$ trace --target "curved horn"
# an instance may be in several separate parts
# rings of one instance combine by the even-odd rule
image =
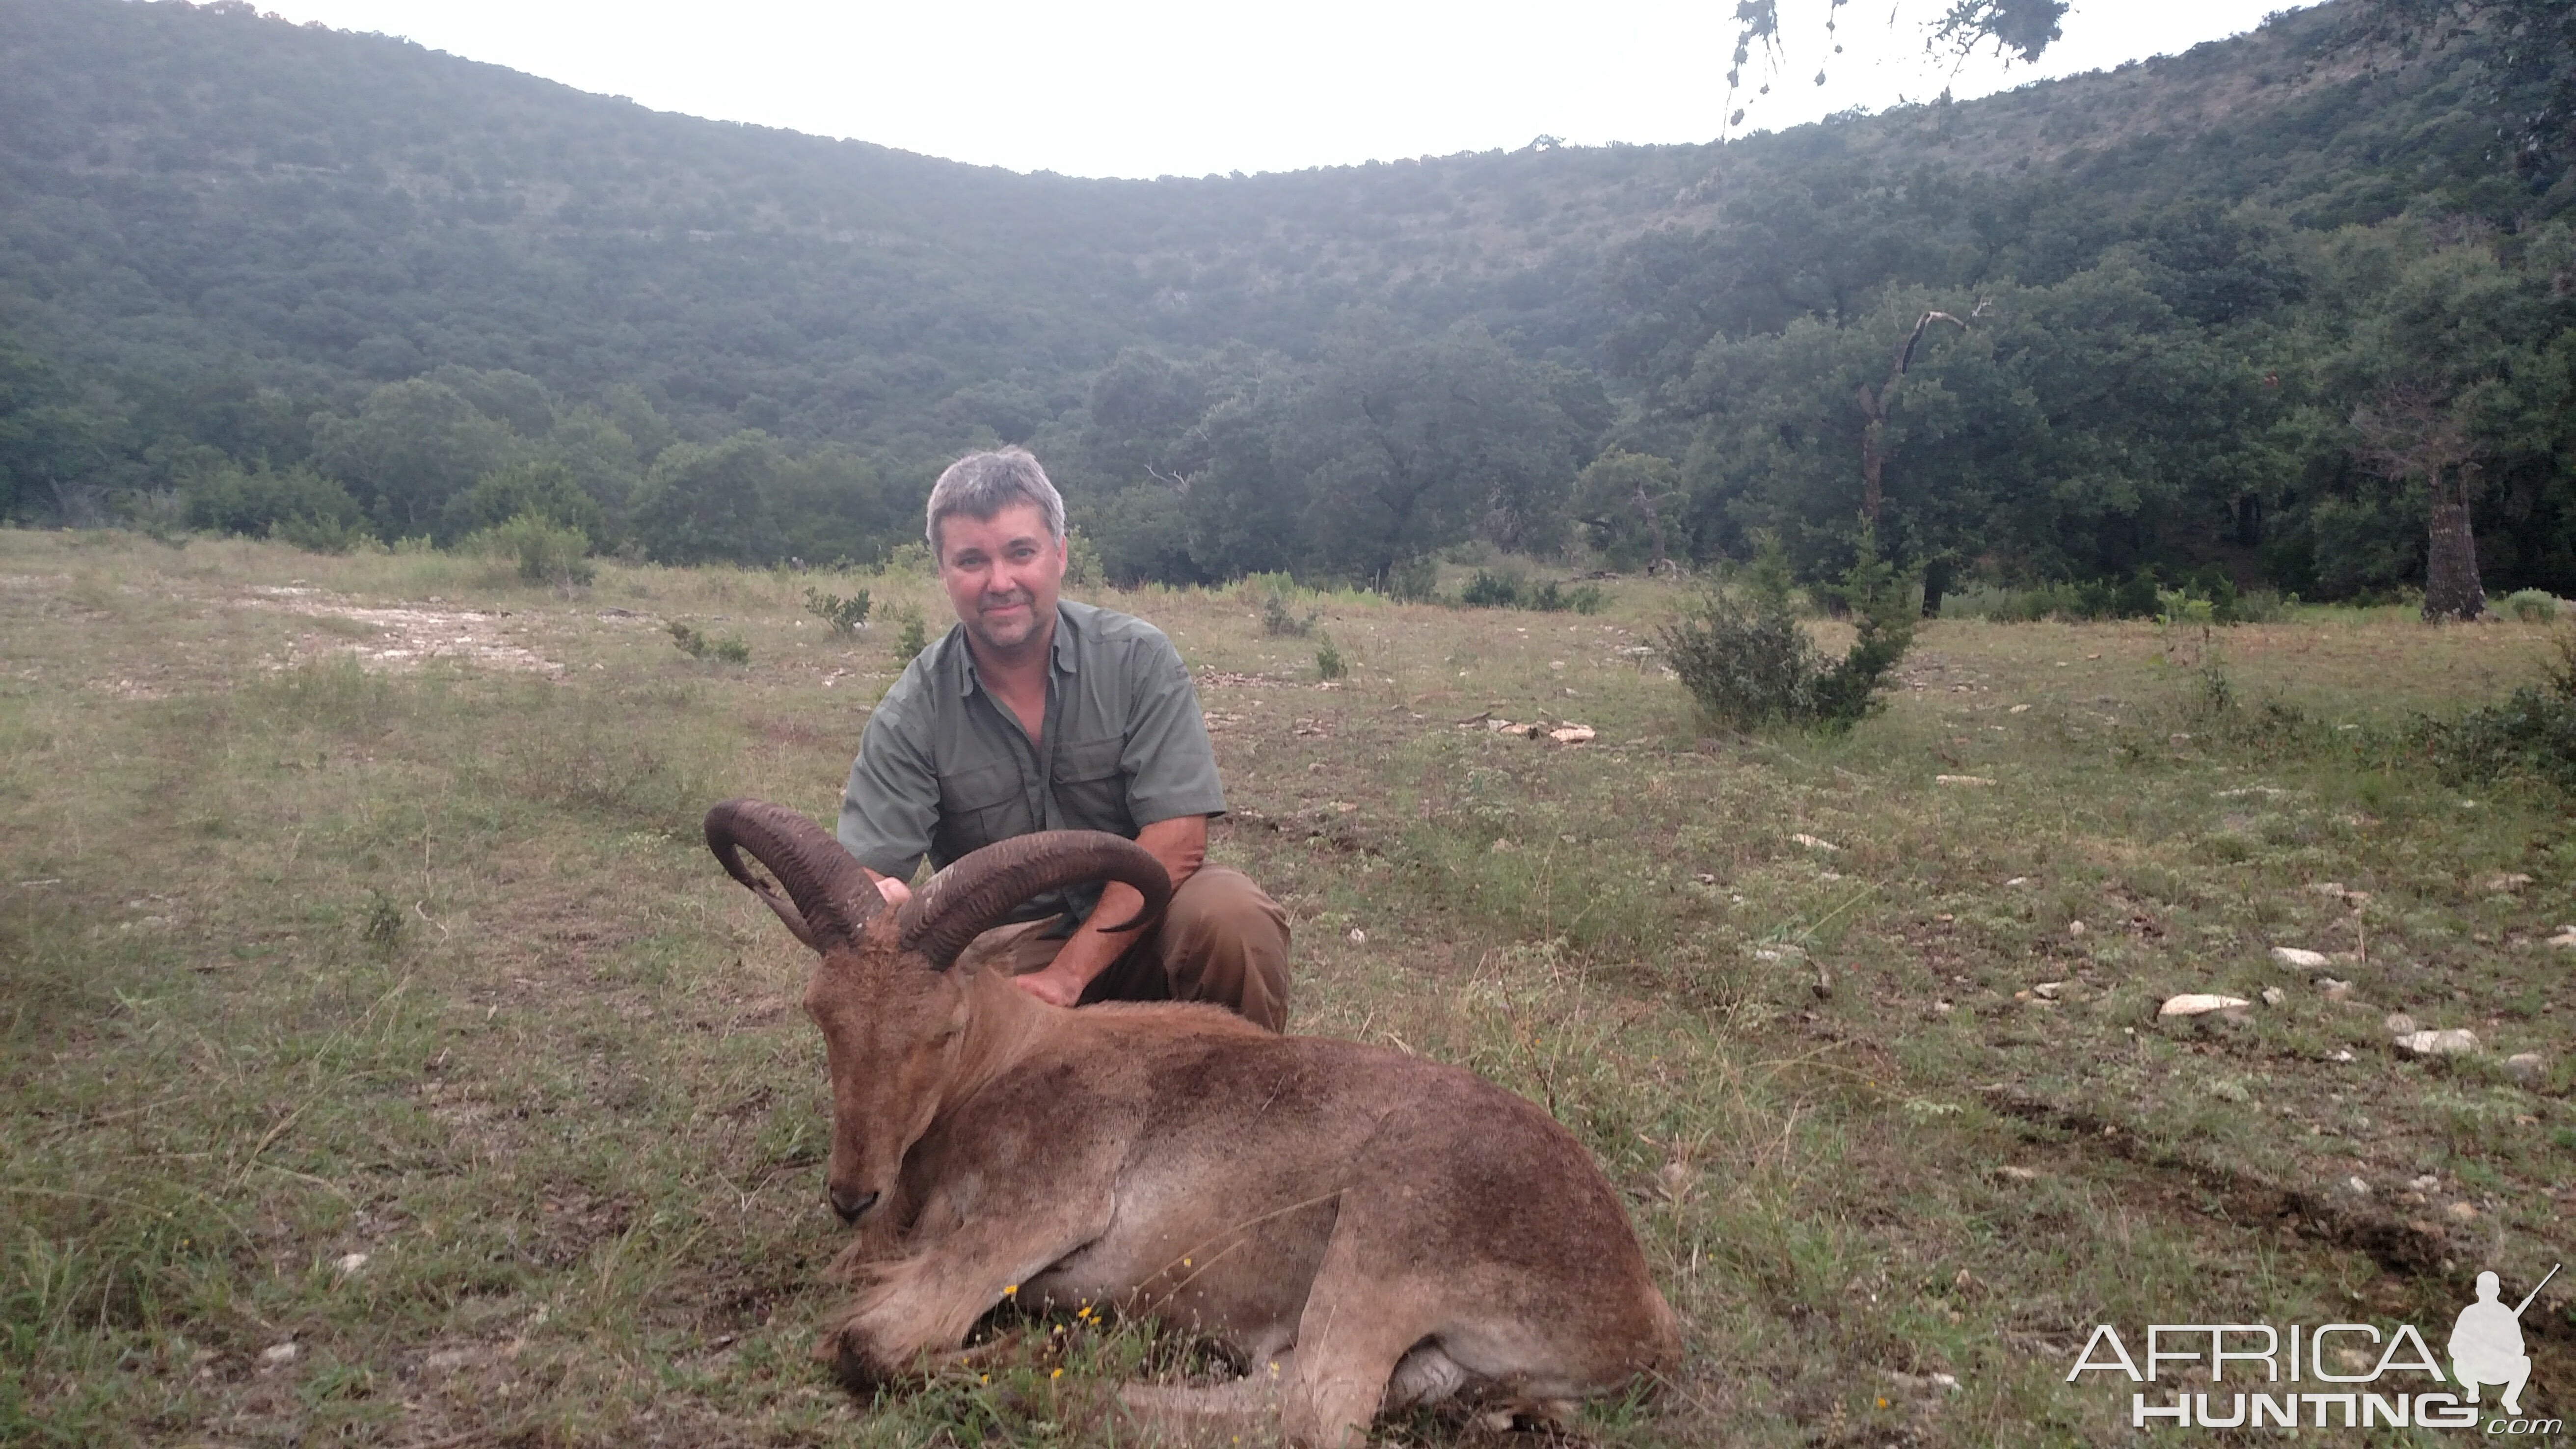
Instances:
[[[711,807],[703,823],[707,844],[729,875],[756,894],[803,943],[821,953],[853,942],[884,901],[865,869],[831,836],[798,811],[753,799],[732,799]],[[789,897],[782,900],[778,887],[750,873],[739,856],[745,850],[777,877]]]
[[[1092,879],[1118,881],[1136,888],[1145,898],[1137,915],[1104,930],[1126,931],[1140,928],[1161,914],[1173,892],[1166,869],[1148,850],[1120,836],[1094,831],[1047,831],[1016,837],[978,850],[941,871],[902,907],[895,921],[904,947],[922,953],[935,969],[946,970],[974,937],[1034,895]]]

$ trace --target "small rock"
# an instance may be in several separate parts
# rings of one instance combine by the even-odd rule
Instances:
[[[2367,1196],[2370,1192],[2370,1187],[2366,1180],[2355,1174],[2347,1179],[2347,1186],[2357,1194]]]
[[[2189,1017],[2215,1012],[2248,1007],[2251,1003],[2243,998],[2214,994],[2193,993],[2173,996],[2164,1001],[2159,1010],[2159,1017]]]
[[[1997,1168],[1998,1175],[2019,1182],[2028,1182],[2035,1181],[2039,1175],[2035,1170],[2026,1167],[2014,1165],[2004,1165]]]
[[[2032,706],[2026,703],[2011,706],[2007,713],[2016,715],[2028,712]]]
[[[2576,949],[2576,925],[2561,926],[2560,932],[2550,938],[2547,944],[2553,947],[2567,949]]]
[[[1576,724],[1569,724],[1548,732],[1548,737],[1552,742],[1562,745],[1577,745],[1593,742],[1597,737],[1596,732],[1592,727]]]
[[[2330,964],[2330,959],[2325,953],[2303,948],[2277,946],[2270,951],[2273,959],[2283,966],[2295,969],[2318,969]]]
[[[2479,1048],[2480,1042],[2474,1032],[2467,1029],[2421,1030],[2394,1038],[2393,1045],[2399,1050],[2415,1056],[2442,1056],[2475,1053]]]
[[[2509,1056],[2505,1063],[2506,1070],[2517,1082],[2527,1085],[2535,1084],[2546,1075],[2546,1062],[2538,1052],[2524,1052]]]
[[[2357,1059],[2354,1053],[2347,1049],[2340,1049],[2332,1054],[2331,1060],[2338,1063],[2351,1063]]]
[[[2395,1012],[2386,1016],[2383,1023],[2384,1029],[2392,1036],[2410,1035],[2418,1030],[2418,1025],[2411,1015],[2401,1012]]]
[[[1359,928],[1352,928],[1348,934],[1348,939],[1352,945],[1365,945],[1367,938],[1365,931]]]
[[[1811,834],[1797,833],[1790,837],[1794,842],[1806,847],[1830,853],[1838,853],[1844,848],[1839,845]]]
[[[2287,992],[2278,986],[2266,987],[2261,993],[2261,999],[2268,1005],[2277,1007],[2283,1005],[2287,999]]]
[[[1939,774],[1935,776],[1936,784],[1953,786],[1990,787],[1996,783],[1992,778],[1969,775],[1951,774]]]
[[[2316,977],[2313,983],[2329,1000],[2341,1001],[2348,997],[2352,989],[2352,982],[2326,976]]]
[[[2527,873],[2511,872],[2492,876],[2483,883],[2483,890],[2491,894],[2509,894],[2516,893],[2533,883],[2533,877]]]
[[[2431,1174],[2424,1174],[2410,1181],[2408,1186],[2415,1191],[2428,1193],[2437,1190],[2440,1184],[2438,1176]]]
[[[2450,1204],[2446,1210],[2446,1215],[2454,1222],[2464,1224],[2474,1222],[2478,1215],[2477,1210],[2472,1204],[2462,1201]]]
[[[2049,981],[2036,984],[2031,990],[2040,998],[2052,1000],[2058,999],[2063,991],[2066,983],[2062,981]]]
[[[2080,938],[2086,934],[2088,929],[2085,923],[2081,919],[2070,921],[2067,928],[2068,933],[2070,937]]]
[[[337,1270],[345,1275],[355,1273],[365,1267],[369,1260],[369,1255],[364,1252],[352,1252],[343,1256],[336,1261]]]
[[[2017,888],[2027,885],[2029,881],[2028,877],[2017,876],[2006,880],[2003,884],[2007,888]]]
[[[262,1358],[265,1363],[274,1366],[281,1366],[293,1363],[300,1355],[300,1346],[292,1340],[273,1345],[263,1351]]]
[[[1954,1003],[1944,1000],[1934,1002],[1933,1011],[1938,1015],[1947,1015],[1952,1013],[1955,1009]]]

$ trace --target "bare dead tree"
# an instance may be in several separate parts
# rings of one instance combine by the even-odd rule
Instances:
[[[1865,419],[1862,443],[1863,518],[1873,528],[1878,524],[1883,505],[1883,473],[1888,454],[1882,439],[1887,407],[1898,385],[1909,371],[1917,349],[1929,326],[1936,320],[1951,323],[1966,332],[1969,322],[1941,310],[1926,310],[1895,354],[1887,381],[1876,389],[1864,383],[1858,390],[1858,402]],[[1981,316],[1988,304],[1982,298],[1969,314],[1971,319]]]
[[[2473,620],[2485,612],[2485,599],[2478,565],[2471,511],[2480,473],[2465,428],[2429,387],[2397,384],[2380,390],[2369,403],[2355,410],[2350,420],[2361,439],[2360,458],[2390,481],[2422,480],[2428,504],[2428,560],[2422,614],[2425,619]]]

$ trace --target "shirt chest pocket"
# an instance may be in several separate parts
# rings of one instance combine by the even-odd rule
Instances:
[[[1037,830],[1038,824],[1032,819],[1020,769],[1005,763],[963,770],[941,777],[941,802],[933,854],[942,862],[950,862],[985,846]]]
[[[1121,764],[1126,742],[1119,735],[1087,740],[1067,740],[1057,752],[1052,773],[1053,794],[1065,828],[1101,830],[1132,837],[1137,829],[1128,809],[1128,781]]]

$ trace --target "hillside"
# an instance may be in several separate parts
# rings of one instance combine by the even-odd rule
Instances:
[[[2179,57],[1969,103],[1799,129],[1724,146],[1529,150],[1244,178],[1083,181],[965,166],[878,147],[669,115],[393,40],[259,20],[247,5],[22,0],[0,15],[0,315],[48,352],[157,373],[239,360],[272,381],[332,398],[444,364],[521,370],[576,396],[619,381],[640,383],[677,416],[703,427],[760,426],[792,436],[876,437],[962,385],[1001,378],[1048,393],[1132,341],[1301,347],[1336,307],[1374,301],[1434,324],[1474,314],[1532,347],[1583,357],[1607,326],[1589,283],[1606,248],[1649,227],[1705,224],[1741,177],[1841,157],[1980,169],[2050,168],[2129,196],[2212,187],[2304,200],[2302,168],[2373,115],[2388,123],[2387,80],[2332,52],[2333,17],[2303,12],[2247,38]],[[2277,144],[2245,180],[2207,174],[2205,155],[2247,150],[2250,130],[2284,110],[2322,141],[2305,152]],[[2392,210],[2384,179],[2322,188],[2337,219]],[[2416,150],[2446,160],[2440,137],[2415,137]]]
[[[1890,547],[1927,567],[2043,580],[2222,564],[2240,580],[2338,595],[2402,586],[2421,569],[2420,509],[2354,461],[2353,410],[2388,389],[2479,398],[2486,529],[2506,579],[2576,591],[2576,530],[2550,389],[2562,305],[2547,228],[2575,194],[2561,151],[2507,144],[2541,84],[2476,30],[2412,51],[2343,0],[2180,55],[1965,103],[1920,105],[1707,146],[1540,147],[1268,175],[1105,182],[977,168],[873,146],[665,114],[389,39],[263,20],[248,5],[22,0],[0,11],[0,515],[70,521],[149,516],[344,545],[361,531],[455,542],[531,485],[458,501],[496,468],[559,467],[590,496],[556,521],[663,559],[879,556],[938,461],[979,440],[1039,445],[1121,576],[1191,581],[1275,568],[1367,579],[1465,541],[1569,557],[1640,532],[1576,478],[1608,449],[1670,464],[1690,558],[1729,556],[1778,534],[1810,577],[1850,556],[1853,395],[1915,309],[1990,315],[2016,339],[1972,380],[1935,355],[1888,416],[1989,390],[1971,429],[1925,414],[1891,483]],[[2522,289],[2483,351],[2429,380],[2390,373],[2385,323],[2409,267],[2437,290],[2468,248]],[[209,485],[210,471],[309,465],[320,480]],[[1795,376],[1795,397],[1751,398],[1720,372],[1739,378]]]

